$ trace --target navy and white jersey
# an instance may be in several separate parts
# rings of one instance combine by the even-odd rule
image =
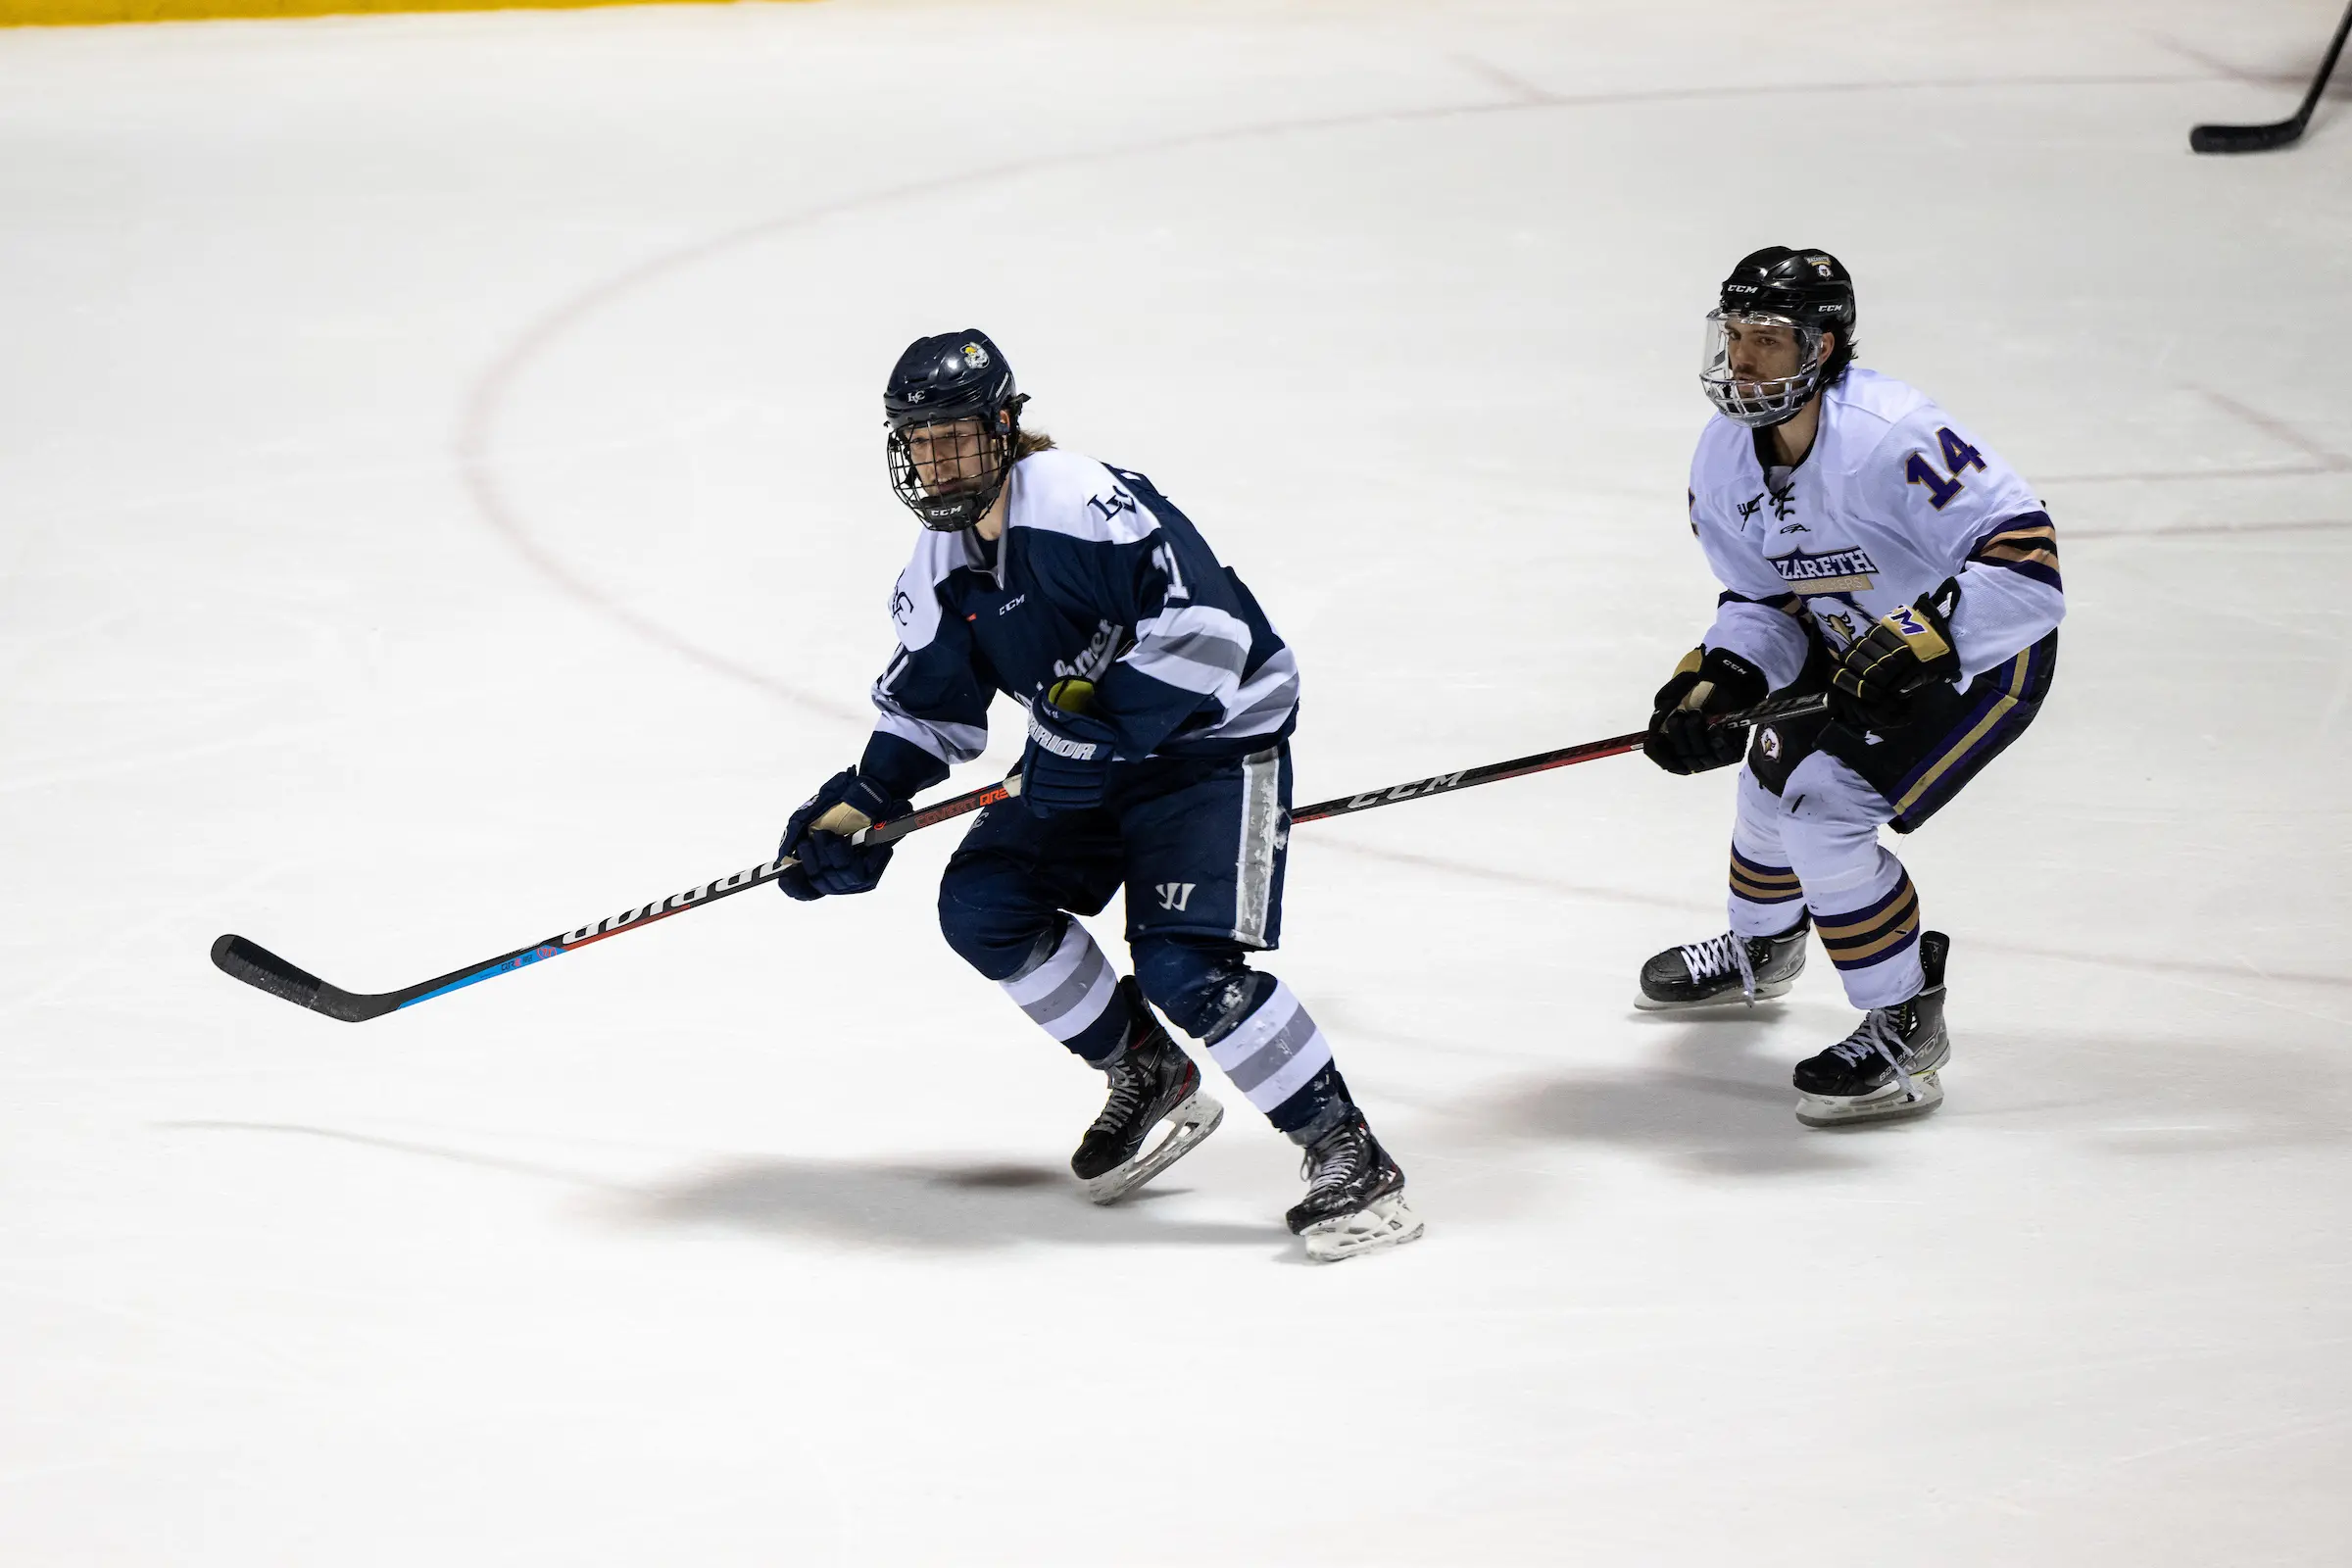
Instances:
[[[2065,611],[2053,524],[2024,479],[1926,395],[1891,378],[1856,367],[1823,394],[1819,431],[1805,461],[1792,469],[1765,465],[1770,438],[1719,416],[1702,432],[1692,464],[1690,489],[1690,522],[1724,593],[1704,646],[1730,649],[1756,663],[1776,689],[1797,678],[1810,652],[1802,621],[1808,617],[1833,655],[1841,652],[1882,615],[1925,597],[1950,578],[1960,586],[1950,627],[1963,673],[1970,677],[2009,660],[2055,629]]]
[[[999,690],[1024,705],[1060,679],[1076,677],[1096,683],[1091,714],[1114,728],[1119,758],[1242,756],[1275,745],[1295,728],[1298,684],[1296,661],[1238,575],[1220,563],[1190,521],[1145,476],[1058,449],[1021,459],[1009,475],[1002,539],[986,542],[975,532],[923,532],[891,599],[899,647],[871,692],[880,716],[859,770],[908,797],[983,752],[989,705]]]

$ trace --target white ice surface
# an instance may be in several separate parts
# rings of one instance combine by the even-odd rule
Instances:
[[[2346,610],[2352,579],[2352,125],[2339,97],[2292,154],[2192,159],[2188,124],[2287,113],[2334,15],[2333,2],[863,4],[843,4],[0,33],[0,1561],[12,1564],[2338,1564],[2352,1557],[2352,1102]],[[1152,473],[1250,578],[1305,666],[1301,801],[1626,729],[1707,616],[1713,590],[1682,520],[1699,314],[1730,261],[1769,241],[1833,246],[1859,274],[1866,361],[1932,389],[2041,486],[2059,522],[2072,604],[2055,700],[2029,737],[1904,851],[1954,952],[1949,1102],[1924,1124],[1825,1136],[1793,1121],[1787,1069],[1849,1023],[1826,963],[1784,1005],[1706,1024],[1634,1015],[1631,976],[1650,951],[1717,930],[1730,779],[1674,780],[1626,759],[1298,832],[1280,971],[1311,1004],[1411,1176],[1425,1243],[1332,1270],[1295,1260],[1293,1152],[1245,1110],[1143,1202],[1093,1209],[1061,1168],[1100,1090],[939,944],[930,895],[952,829],[909,842],[879,896],[804,908],[762,892],[367,1026],[333,1024],[223,979],[205,950],[233,928],[354,989],[395,987],[762,858],[792,803],[857,751],[909,521],[884,488],[875,393],[907,337],[972,323],[998,335],[1057,437]]]

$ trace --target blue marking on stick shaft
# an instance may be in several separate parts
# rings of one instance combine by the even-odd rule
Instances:
[[[544,944],[537,948],[484,967],[465,977],[400,1004],[402,1008],[448,994],[501,974],[526,966],[546,958],[561,956],[570,950],[555,944]]]

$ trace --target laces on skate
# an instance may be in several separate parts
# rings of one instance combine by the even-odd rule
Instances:
[[[1897,1008],[1875,1008],[1866,1013],[1862,1021],[1849,1036],[1829,1048],[1832,1054],[1857,1066],[1874,1054],[1884,1059],[1892,1071],[1906,1100],[1920,1099],[1907,1066],[1908,1053],[1903,1032],[1897,1020]]]
[[[1129,1053],[1107,1071],[1110,1082],[1106,1103],[1090,1130],[1116,1130],[1133,1115],[1149,1089],[1151,1075],[1133,1063],[1133,1054]]]
[[[1756,1000],[1756,980],[1746,939],[1736,932],[1727,932],[1717,937],[1679,949],[1687,969],[1694,981],[1702,981],[1736,968],[1740,978],[1743,1002],[1751,1007]]]
[[[1321,1157],[1312,1148],[1303,1154],[1299,1175],[1309,1183],[1307,1197],[1310,1200],[1320,1195],[1345,1188],[1354,1181],[1359,1171],[1364,1151],[1360,1142],[1344,1131],[1327,1141]]]

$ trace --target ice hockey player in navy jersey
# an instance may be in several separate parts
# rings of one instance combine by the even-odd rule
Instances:
[[[884,391],[893,488],[925,526],[889,602],[899,646],[871,692],[880,717],[858,764],[828,779],[791,818],[780,851],[801,860],[780,881],[799,900],[872,890],[893,853],[845,836],[908,809],[908,799],[983,752],[989,707],[1000,691],[1028,710],[1018,797],[983,811],[949,862],[938,897],[946,941],[1057,1042],[1107,1078],[1107,1102],[1071,1159],[1090,1197],[1106,1203],[1149,1180],[1212,1132],[1222,1114],[1192,1060],[1155,1018],[1152,1005],[1200,1042],[1239,1091],[1304,1151],[1305,1197],[1286,1216],[1312,1257],[1327,1260],[1416,1239],[1423,1226],[1403,1202],[1404,1178],[1352,1101],[1323,1034],[1289,987],[1249,960],[1279,942],[1298,681],[1296,661],[1241,579],[1217,560],[1189,519],[1144,476],[1070,453],[1019,425],[1023,403],[1004,354],[981,331],[919,338],[903,353]],[[1097,914],[1122,887],[1134,975],[1122,979],[1074,914]]]
[[[2064,604],[2053,522],[2022,478],[1952,416],[1917,389],[1853,365],[1856,311],[1851,277],[1833,255],[1773,246],[1745,257],[1724,282],[1708,321],[1701,384],[1719,413],[1701,434],[1690,479],[1690,523],[1722,591],[1714,623],[1656,697],[1645,752],[1666,770],[1688,774],[1742,760],[1730,857],[1729,932],[1658,954],[1642,969],[1638,1006],[1666,1010],[1781,996],[1803,967],[1808,932],[1815,929],[1863,1018],[1850,1035],[1796,1067],[1797,1117],[1815,1127],[1923,1113],[1938,1103],[1950,1043],[1944,1020],[1946,936],[1921,928],[1920,899],[1903,865],[1879,840],[1882,824],[1905,834],[1921,826],[2032,723],[2050,687]],[[1829,713],[1742,731],[1710,726],[1709,717],[1805,690],[1829,692]]]

